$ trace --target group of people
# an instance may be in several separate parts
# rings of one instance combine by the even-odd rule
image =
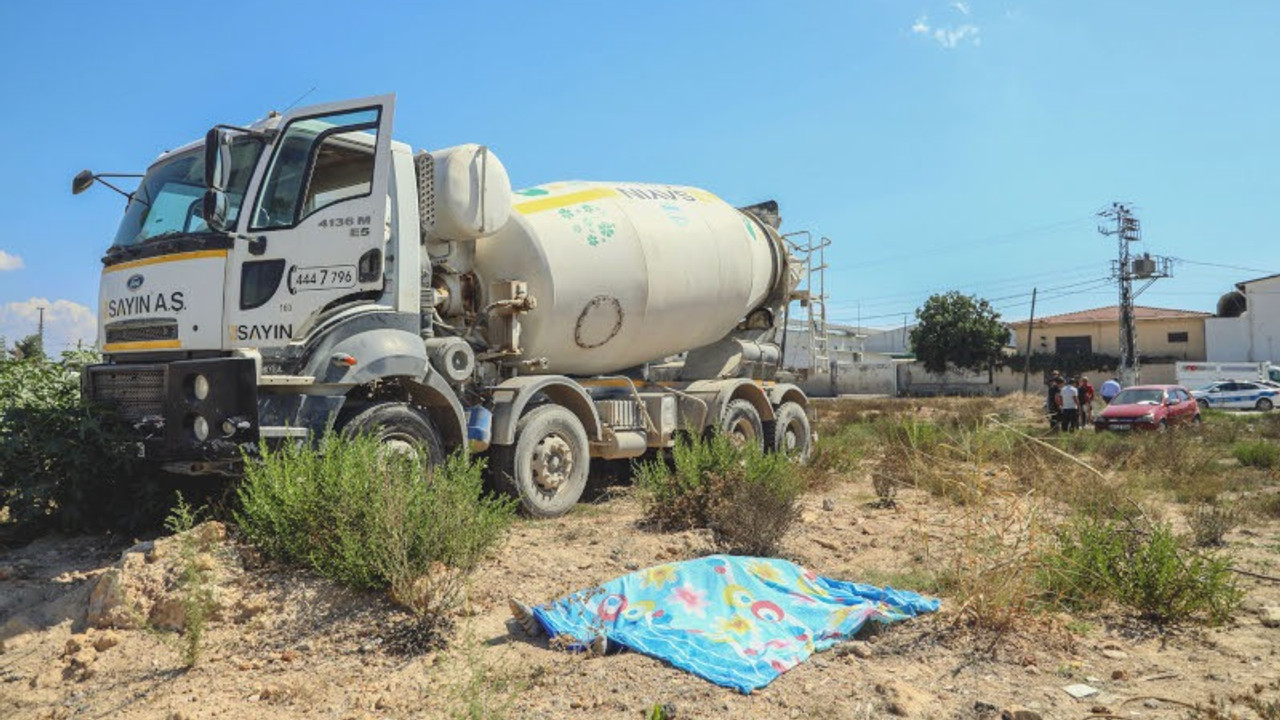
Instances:
[[[1095,396],[1095,390],[1086,376],[1064,378],[1060,371],[1054,370],[1046,383],[1048,389],[1047,404],[1051,429],[1071,432],[1093,422],[1093,403]],[[1109,379],[1101,385],[1100,396],[1105,403],[1109,404],[1122,388],[1116,379]]]

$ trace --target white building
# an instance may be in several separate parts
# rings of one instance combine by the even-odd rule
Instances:
[[[1219,301],[1216,316],[1205,320],[1206,360],[1213,362],[1245,361],[1250,362],[1280,362],[1280,274],[1237,283],[1235,291],[1223,296]]]
[[[897,394],[897,377],[895,357],[908,352],[900,339],[906,336],[902,329],[889,330],[834,324],[827,324],[825,336],[807,323],[797,321],[789,324],[786,337],[783,367],[796,372],[805,391],[816,396],[847,394]]]

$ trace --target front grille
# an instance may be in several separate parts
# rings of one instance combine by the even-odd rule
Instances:
[[[109,344],[117,343],[164,340],[174,340],[178,338],[178,326],[176,321],[165,321],[161,322],[129,323],[117,323],[105,326],[105,342]]]
[[[149,367],[104,368],[92,371],[91,385],[92,399],[115,409],[125,421],[137,422],[150,416],[162,416],[165,396],[165,371],[163,366]]]
[[[595,404],[601,421],[615,429],[622,429],[643,428],[635,402],[631,400],[597,400]]]

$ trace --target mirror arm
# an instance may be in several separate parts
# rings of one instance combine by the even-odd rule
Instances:
[[[94,176],[97,181],[125,197],[130,201],[137,201],[149,207],[151,206],[146,201],[136,197],[136,193],[127,192],[102,179],[104,177],[142,177],[142,175],[122,174],[104,174]]]

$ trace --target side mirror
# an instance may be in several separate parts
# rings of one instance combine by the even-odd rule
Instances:
[[[72,193],[77,195],[88,189],[95,181],[95,177],[91,170],[86,169],[74,176],[72,183]]]
[[[228,204],[225,192],[211,187],[204,193],[202,208],[203,219],[209,228],[218,231],[227,231],[226,223],[228,212]]]
[[[231,161],[230,153],[231,137],[225,128],[215,127],[206,133],[204,160],[205,186],[212,190],[225,191],[228,184]]]

